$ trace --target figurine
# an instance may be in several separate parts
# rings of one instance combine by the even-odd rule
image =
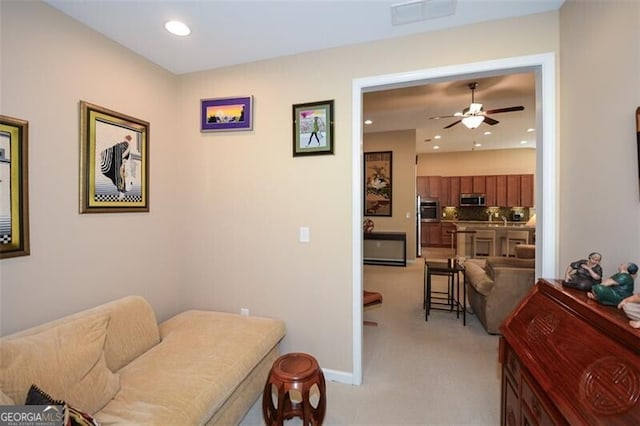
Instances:
[[[597,300],[600,304],[616,306],[624,299],[632,295],[634,290],[634,280],[639,268],[635,263],[630,262],[622,263],[618,268],[618,272],[600,284],[594,284],[587,296],[591,299]]]
[[[623,309],[625,313],[630,320],[629,323],[631,327],[636,328],[640,328],[640,294],[635,294],[622,300],[618,305],[618,309]]]
[[[593,284],[599,284],[602,280],[602,268],[600,264],[603,256],[597,252],[593,252],[589,254],[588,259],[582,259],[571,263],[565,273],[564,285],[584,291],[590,291]]]

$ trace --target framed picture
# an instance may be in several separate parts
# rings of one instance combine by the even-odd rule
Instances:
[[[392,216],[392,151],[385,151],[383,152],[372,152],[364,153],[364,216]]]
[[[334,100],[293,105],[292,117],[293,125],[293,156],[306,156],[311,155],[334,154],[334,148],[333,132],[334,124]]]
[[[149,123],[81,100],[80,105],[80,213],[149,212]]]
[[[0,259],[21,256],[30,255],[29,238],[28,179],[28,122],[20,119],[0,115]]]
[[[242,97],[207,99],[201,99],[201,132],[232,131],[252,130],[253,104],[251,95],[248,97]]]

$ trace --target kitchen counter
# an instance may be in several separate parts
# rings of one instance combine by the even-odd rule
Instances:
[[[528,226],[524,223],[520,222],[507,222],[506,226],[502,223],[498,222],[478,221],[448,221],[455,224],[458,231],[483,230],[494,230],[496,235],[495,248],[495,255],[506,255],[507,250],[506,243],[507,233],[514,230],[521,231],[528,231],[529,235],[529,244],[534,244],[535,238],[535,227]],[[459,233],[457,236],[457,256],[473,257],[473,242],[474,234],[470,233]]]

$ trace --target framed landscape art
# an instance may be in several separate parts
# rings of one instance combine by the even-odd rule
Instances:
[[[392,216],[392,151],[385,151],[381,152],[372,152],[364,153],[364,216]]]
[[[253,106],[253,100],[251,96],[246,97],[237,97],[210,99],[201,99],[201,132],[232,131],[252,130]]]
[[[332,154],[334,153],[334,138],[333,134],[334,122],[333,114],[334,102],[333,100],[299,104],[293,105],[292,112],[293,136],[293,157],[302,156]]]
[[[30,255],[29,236],[28,180],[28,121],[0,115],[0,259],[21,256]]]
[[[80,213],[149,212],[149,123],[145,121],[86,102],[80,101]]]

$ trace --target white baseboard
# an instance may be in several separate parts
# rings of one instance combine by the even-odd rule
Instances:
[[[347,384],[354,384],[353,373],[349,372],[327,369],[323,368],[322,370],[325,377],[325,380],[337,382]]]

